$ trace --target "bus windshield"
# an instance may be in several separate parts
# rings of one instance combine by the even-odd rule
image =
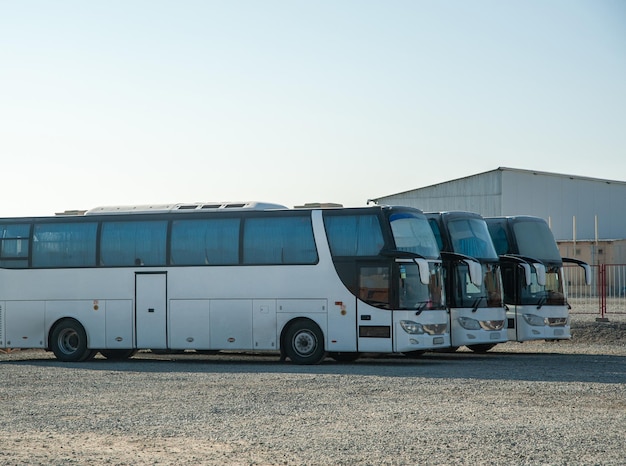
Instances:
[[[453,219],[449,221],[447,225],[452,245],[453,252],[462,254],[479,259],[486,259],[497,260],[498,256],[493,245],[486,223],[483,219],[471,218],[464,218],[462,219]]]
[[[442,277],[442,267],[441,263],[429,263],[429,277],[428,284],[423,284],[421,280],[417,264],[412,261],[403,261],[398,263],[399,271],[399,284],[398,288],[400,301],[399,309],[422,310],[445,309],[445,304]]]
[[[521,291],[521,305],[532,305],[541,306],[545,304],[552,305],[562,305],[566,304],[562,277],[562,267],[556,266],[550,266],[546,268],[546,282],[545,286],[538,284],[536,272],[533,266],[531,269],[531,284],[527,286],[523,283]]]
[[[455,262],[453,270],[454,275],[450,299],[452,305],[456,307],[467,308],[502,307],[502,288],[501,275],[499,269],[499,264],[493,263],[485,263],[481,264],[483,275],[482,285],[476,286],[470,279],[468,265],[464,262]]]
[[[545,222],[517,220],[513,223],[513,232],[517,242],[519,255],[531,257],[544,261],[550,261],[561,262],[561,257],[553,236],[548,226]]]
[[[437,259],[439,256],[439,250],[432,230],[426,218],[416,216],[409,212],[397,212],[390,215],[390,223],[397,250],[414,253],[428,259]]]

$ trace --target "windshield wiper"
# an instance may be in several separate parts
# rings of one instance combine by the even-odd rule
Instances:
[[[475,300],[472,306],[472,312],[476,312],[482,300],[486,300],[486,298],[485,296],[481,296]]]
[[[540,298],[537,304],[537,309],[541,309],[541,308],[545,303],[547,300],[545,296],[544,296]]]

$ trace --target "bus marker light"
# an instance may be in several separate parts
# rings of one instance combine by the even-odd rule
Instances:
[[[226,340],[230,343],[231,343],[235,342],[235,338],[231,337]]]

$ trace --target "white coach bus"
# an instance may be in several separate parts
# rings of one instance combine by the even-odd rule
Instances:
[[[501,263],[504,294],[504,301],[506,308],[508,338],[513,341],[571,339],[569,308],[563,274],[563,262],[575,263],[584,269],[587,283],[590,284],[590,267],[584,262],[575,259],[561,258],[556,242],[548,225],[542,218],[527,216],[485,218],[490,233]]]
[[[83,215],[0,219],[0,348],[46,348],[62,361],[86,361],[99,353],[112,360],[130,357],[139,349],[184,350],[280,351],[281,356],[299,364],[317,364],[328,354],[337,360],[355,360],[361,352],[413,354],[450,344],[440,254],[425,216],[417,209],[402,207],[382,207],[311,209],[289,209],[277,205],[254,203],[97,208]]]
[[[499,260],[485,221],[479,214],[465,211],[449,211],[426,214],[441,251],[445,271],[446,297],[450,313],[450,323],[451,345],[453,349],[464,346],[476,352],[486,352],[499,343],[508,341],[501,275]]]

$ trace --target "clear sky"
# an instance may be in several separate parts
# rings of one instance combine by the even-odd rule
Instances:
[[[308,202],[335,202],[350,206],[365,205],[367,199],[401,192],[505,166],[626,181],[626,1],[620,0],[436,0],[213,1],[209,0],[0,0],[0,216],[48,215],[68,209],[86,209],[102,205],[234,200],[260,200],[291,206]]]

